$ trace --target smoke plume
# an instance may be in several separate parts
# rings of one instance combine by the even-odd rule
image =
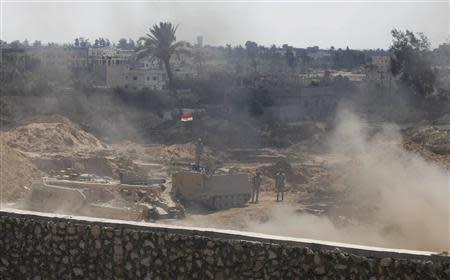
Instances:
[[[337,171],[344,175],[340,180],[347,186],[341,212],[345,214],[348,222],[341,224],[329,218],[295,213],[294,209],[287,207],[276,207],[266,223],[249,223],[248,230],[267,233],[372,245],[388,247],[438,251],[448,251],[450,242],[449,227],[449,176],[448,171],[433,163],[425,161],[419,155],[403,150],[399,128],[394,125],[384,125],[374,129],[350,112],[343,110],[337,116],[335,130],[328,142],[332,153],[344,156],[350,159],[349,163],[339,167]]]

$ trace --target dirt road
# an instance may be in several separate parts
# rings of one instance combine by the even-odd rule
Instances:
[[[244,207],[236,208],[232,208],[220,211],[212,211],[200,205],[188,205],[186,208],[186,218],[182,220],[162,220],[158,223],[190,226],[216,228],[244,230],[248,229],[249,222],[260,223],[267,221],[272,210],[280,206],[293,207],[301,209],[303,205],[298,203],[301,194],[295,193],[285,193],[284,201],[276,202],[276,193],[272,191],[264,191],[260,193],[259,199],[259,203],[249,203]]]

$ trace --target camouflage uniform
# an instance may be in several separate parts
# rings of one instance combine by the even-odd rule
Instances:
[[[285,176],[282,172],[278,172],[276,175],[275,181],[275,185],[277,194],[277,201],[279,201],[279,198],[281,192],[281,201],[285,200],[284,199],[284,194],[285,180]]]
[[[195,169],[198,170],[200,169],[200,161],[201,155],[203,151],[203,145],[201,137],[200,139],[199,137],[195,145]]]
[[[255,176],[253,177],[252,184],[252,198],[251,202],[254,203],[258,203],[259,193],[260,192],[261,178],[260,172],[257,172]]]

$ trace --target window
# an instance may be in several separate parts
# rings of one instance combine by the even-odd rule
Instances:
[[[150,79],[149,75],[148,77],[147,75],[147,81],[151,80]]]
[[[133,80],[137,80],[137,76],[133,76]]]
[[[158,80],[158,76],[153,76],[153,80],[155,81]]]

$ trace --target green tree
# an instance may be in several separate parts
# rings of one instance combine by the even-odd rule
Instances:
[[[267,88],[261,87],[263,88],[253,89],[250,93],[248,99],[248,107],[249,113],[253,116],[260,116],[264,114],[264,109],[273,105],[274,103],[273,99],[270,92]]]
[[[164,64],[167,74],[169,82],[169,87],[172,87],[173,83],[173,76],[170,64],[170,59],[172,55],[178,52],[181,52],[181,47],[184,46],[184,41],[176,42],[176,38],[175,34],[177,30],[178,26],[174,26],[169,22],[160,22],[159,25],[155,24],[152,28],[148,29],[150,33],[147,33],[145,37],[141,37],[139,41],[141,45],[137,52],[137,58],[138,60],[149,56],[154,57],[160,60]]]
[[[443,66],[447,65],[447,67],[450,63],[450,44],[448,43],[444,43],[440,45],[437,48],[433,50],[434,62],[437,65]]]
[[[37,40],[35,40],[33,44],[33,47],[41,47],[42,45],[41,41]]]
[[[135,49],[136,45],[135,46],[135,41],[133,39],[129,38],[128,43],[128,49],[133,50]]]
[[[285,56],[287,65],[292,69],[295,67],[296,59],[293,52],[293,48],[289,46],[288,45],[285,49]]]
[[[402,82],[408,86],[412,87],[416,93],[423,97],[430,95],[434,90],[434,85],[436,78],[432,68],[432,58],[430,50],[430,44],[427,37],[421,33],[414,33],[408,30],[404,32],[396,29],[391,31],[393,38],[393,43],[390,48],[391,56],[391,72],[395,77],[399,77]]]
[[[257,43],[251,41],[247,41],[245,45],[246,49],[246,53],[247,57],[250,61],[250,63],[253,68],[254,72],[258,71],[257,70],[257,63],[258,47]]]
[[[122,49],[127,49],[128,45],[127,43],[127,39],[123,38],[122,38],[118,41],[117,48]]]
[[[90,40],[83,37],[79,37],[74,39],[74,46],[77,47],[86,48],[91,46],[90,42],[88,41]]]
[[[14,40],[16,41],[12,41],[9,45],[12,49],[18,49],[23,47],[23,46],[19,40]]]

